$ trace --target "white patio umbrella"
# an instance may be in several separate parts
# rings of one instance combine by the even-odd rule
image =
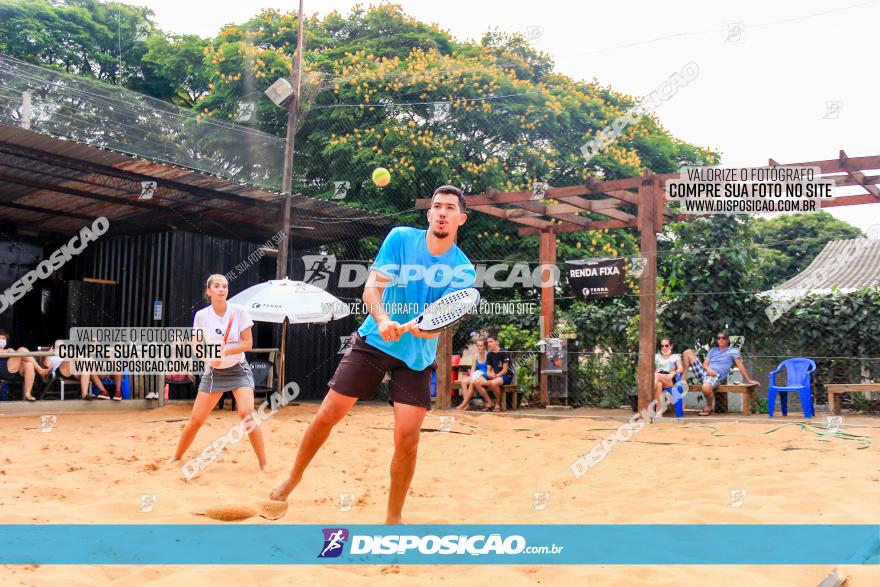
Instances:
[[[346,317],[350,314],[347,304],[320,288],[300,281],[292,281],[286,278],[282,280],[271,280],[251,287],[233,296],[227,301],[244,306],[254,321],[283,324],[282,333],[279,384],[283,384],[285,368],[286,327],[288,323],[324,323]]]

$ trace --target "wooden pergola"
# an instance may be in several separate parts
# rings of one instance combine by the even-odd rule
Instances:
[[[679,178],[679,173],[656,174],[646,167],[640,177],[600,181],[589,181],[582,185],[551,187],[536,195],[535,191],[503,192],[489,188],[485,193],[465,196],[469,209],[521,225],[518,231],[519,236],[539,235],[539,264],[556,265],[556,234],[591,230],[637,228],[640,236],[640,256],[647,259],[640,281],[640,334],[637,382],[640,411],[646,408],[653,397],[655,339],[656,335],[657,236],[666,222],[693,216],[680,214],[669,208],[664,186],[666,180]],[[866,193],[821,200],[821,208],[880,203],[880,175],[866,175],[865,171],[880,170],[880,155],[850,158],[841,149],[838,159],[781,164],[770,158],[768,166],[819,167],[822,179],[834,179],[837,187],[860,186]],[[450,362],[452,351],[452,330],[446,330],[438,341],[437,366],[437,399],[439,410],[451,407],[450,382]],[[541,288],[542,338],[549,337],[554,328],[554,286]],[[539,401],[544,405],[548,403],[547,376],[543,374],[544,360],[543,354]],[[430,198],[416,200],[416,209],[428,209],[432,203]],[[636,215],[627,212],[633,205],[636,209]],[[590,213],[604,217],[599,219],[583,214]],[[548,281],[549,276],[544,274],[541,279]]]

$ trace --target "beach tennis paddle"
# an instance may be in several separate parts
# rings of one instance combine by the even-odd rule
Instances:
[[[223,346],[225,346],[227,342],[231,329],[233,321],[234,316],[234,312],[230,317],[226,328],[225,331],[223,339]]]
[[[231,329],[233,322],[234,312],[230,317],[224,333],[223,340],[221,347],[221,357],[215,360],[222,362],[219,364],[222,364],[223,359],[222,352],[225,347],[229,337]]]
[[[413,328],[417,328],[423,332],[437,332],[450,327],[462,320],[476,308],[481,299],[479,291],[474,288],[467,288],[444,295],[431,304],[417,317],[409,323]]]

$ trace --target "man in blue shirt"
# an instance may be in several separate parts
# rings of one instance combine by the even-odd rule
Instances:
[[[442,186],[434,192],[431,208],[427,211],[428,231],[409,227],[396,227],[390,231],[377,254],[364,289],[363,300],[369,312],[349,353],[343,358],[328,385],[330,389],[314,419],[306,430],[293,467],[288,477],[272,490],[269,498],[283,501],[299,483],[306,468],[333,428],[359,399],[372,399],[386,372],[391,372],[390,392],[395,418],[394,440],[395,450],[391,465],[391,482],[385,524],[402,524],[402,508],[415,470],[420,428],[431,402],[429,387],[437,350],[437,333],[423,333],[411,323],[427,306],[446,294],[472,286],[475,280],[475,268],[455,243],[458,228],[467,220],[465,200],[460,190],[452,186]]]
[[[706,406],[698,415],[707,416],[712,414],[714,407],[714,391],[727,376],[732,366],[736,364],[746,382],[760,386],[759,382],[750,379],[744,363],[741,358],[739,349],[730,346],[730,336],[724,331],[717,333],[717,346],[711,348],[705,361],[701,364],[695,352],[691,349],[686,349],[682,355],[685,375],[690,366],[702,385],[702,392],[706,399]]]

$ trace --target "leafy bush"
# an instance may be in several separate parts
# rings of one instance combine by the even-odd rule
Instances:
[[[569,371],[569,400],[576,406],[590,406],[606,408],[616,408],[628,402],[628,391],[636,386],[636,356],[621,353],[611,354],[605,356],[591,353],[581,360],[573,361],[570,356]]]
[[[537,344],[540,339],[538,330],[526,329],[510,324],[502,325],[498,332],[498,340],[502,347],[507,350],[518,350],[533,351],[537,349]]]

